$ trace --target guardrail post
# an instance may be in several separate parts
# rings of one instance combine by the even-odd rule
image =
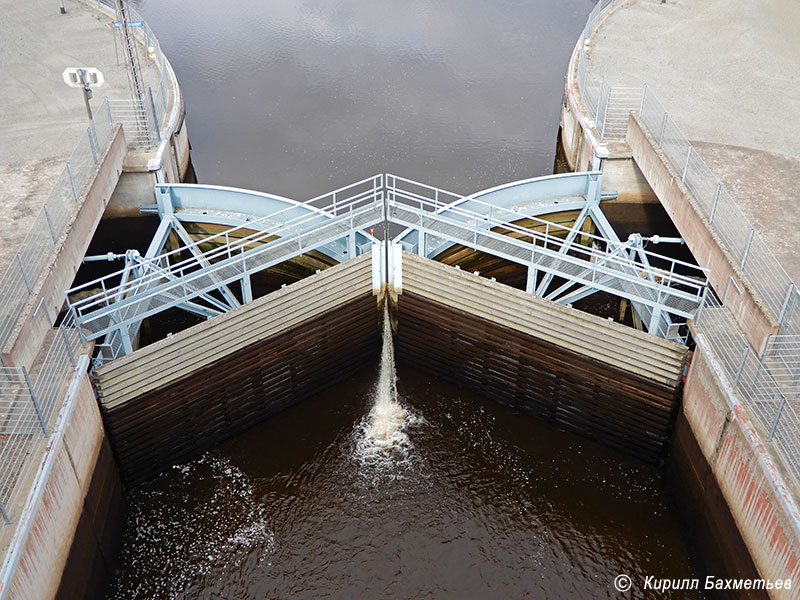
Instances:
[[[598,91],[598,95],[597,104],[594,117],[595,125],[596,126],[599,119],[600,109],[602,96],[602,92],[605,85],[605,79],[606,78],[602,77],[600,87]]]
[[[717,182],[712,208],[709,219],[710,223],[713,224],[714,219],[717,208],[721,190],[721,183]]]
[[[766,441],[768,442],[772,442],[774,438],[779,422],[786,404],[787,400],[786,396],[782,394],[782,399],[775,418],[771,425],[768,437]]]
[[[662,120],[662,123],[658,141],[658,147],[661,148],[663,143],[664,136],[668,118],[668,114],[665,110]]]
[[[66,162],[66,168],[70,182],[75,202],[78,202],[78,195],[74,179],[70,165],[69,161]]]
[[[795,284],[791,282],[785,298],[781,311],[780,315],[778,319],[779,325],[782,324],[788,308],[791,296],[795,289]]]
[[[693,318],[695,323],[698,327],[702,327],[701,320],[704,308],[706,304],[707,298],[710,289],[707,284],[705,288],[704,286],[699,306]]]
[[[746,248],[741,263],[740,268],[744,268],[746,262],[748,258],[755,232],[755,229],[751,227],[751,228]]]
[[[76,359],[64,327],[62,325],[59,329],[63,339],[67,353],[74,368],[77,364]]]
[[[647,91],[647,85],[646,82],[643,86],[642,90],[642,94],[638,113],[640,116],[642,115],[645,102],[645,99]]]
[[[51,234],[54,244],[57,242],[57,237],[56,233],[46,202],[43,207],[44,212]]]
[[[19,252],[17,252],[16,257],[19,267],[28,291],[28,293],[32,293],[32,287],[31,283],[29,279]]]
[[[49,436],[45,421],[38,402],[26,368],[23,365],[22,370],[26,383],[27,384],[32,402],[39,421],[45,436]]]
[[[148,86],[148,94],[149,102],[152,113],[154,128],[156,136],[159,141],[161,140],[160,127],[152,93],[152,89]]]
[[[97,143],[95,139],[94,131],[94,124],[93,120],[87,128],[87,133],[89,141],[90,148],[93,156],[93,160],[95,164],[98,162],[98,156]]]
[[[692,154],[693,146],[689,145],[681,179],[685,184],[686,177],[688,170],[690,159]]]
[[[7,524],[11,524],[11,520],[9,516],[5,507],[4,503],[0,499],[0,513]]]
[[[750,351],[749,345],[746,345],[736,374],[732,386],[735,390],[737,387],[740,379],[745,365],[746,360]]]

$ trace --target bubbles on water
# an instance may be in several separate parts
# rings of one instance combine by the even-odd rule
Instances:
[[[254,486],[245,474],[226,458],[206,454],[194,461],[172,467],[173,474],[179,474],[177,481],[171,474],[169,489],[158,489],[158,478],[147,488],[135,490],[129,517],[134,526],[128,529],[121,559],[134,568],[124,570],[126,577],[117,580],[110,598],[183,598],[190,588],[207,577],[215,578],[221,573],[235,573],[260,565],[267,568],[276,548],[276,538],[270,527],[267,508],[258,499]],[[159,574],[138,571],[153,567],[152,556],[159,556]]]

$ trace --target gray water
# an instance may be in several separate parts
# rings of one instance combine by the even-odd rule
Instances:
[[[455,1],[409,0],[402,2],[340,0],[321,2],[290,0],[266,2],[262,0],[214,1],[147,0],[138,3],[176,71],[185,97],[194,164],[201,182],[262,190],[303,200],[379,172],[390,172],[464,194],[517,179],[552,173],[564,78],[570,54],[593,3],[589,0],[545,0]]]
[[[660,470],[399,365],[388,359],[390,347],[359,375],[285,411],[210,452],[132,490],[121,564],[111,595],[113,599],[152,598],[619,598],[612,581],[619,574],[679,578],[696,575]],[[186,100],[193,159],[200,182],[258,189],[298,199],[308,198],[375,173],[387,171],[462,193],[552,172],[563,80],[570,53],[592,5],[590,1],[426,1],[232,2],[147,0],[139,4],[177,72]],[[682,592],[670,595],[634,588],[625,598],[699,597]]]

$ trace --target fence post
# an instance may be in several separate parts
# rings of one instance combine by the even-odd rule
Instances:
[[[603,122],[602,129],[600,135],[601,140],[604,139],[605,135],[607,120],[612,89],[611,86],[607,87],[606,102],[603,117]]]
[[[747,260],[750,251],[753,238],[755,233],[755,229],[751,227],[751,228],[747,244],[742,260],[740,267],[743,269]]]
[[[638,113],[640,116],[642,115],[645,102],[645,99],[647,91],[647,85],[646,82],[643,86],[642,93],[639,110]]]
[[[694,321],[696,326],[702,327],[701,321],[701,317],[705,306],[707,301],[707,297],[709,290],[708,284],[703,289],[703,293],[701,299],[699,307],[694,316]]]
[[[599,119],[600,109],[603,89],[606,84],[604,76],[602,77],[600,87],[598,91],[597,108],[596,106],[594,122],[595,120],[595,128]]]
[[[32,385],[30,381],[28,373],[26,367],[22,367],[23,374],[27,384],[32,402],[36,413],[45,436],[49,436],[45,421],[39,405]]]
[[[665,110],[662,120],[662,123],[658,141],[658,147],[661,148],[663,143],[664,136],[668,118],[668,114]]]
[[[74,368],[77,364],[76,359],[67,335],[65,328],[62,326],[60,326],[59,329],[63,339],[67,353]]]
[[[721,190],[721,183],[717,182],[712,208],[709,219],[710,223],[713,224],[714,219],[717,208]]]
[[[57,237],[56,233],[46,202],[43,206],[44,213],[49,227],[54,244],[57,242]]]
[[[154,128],[158,141],[162,140],[160,132],[160,126],[158,122],[158,117],[156,111],[152,93],[152,88],[148,87],[148,92],[149,102],[152,113]]]
[[[688,150],[683,170],[681,179],[685,184],[686,177],[688,170],[690,160],[693,148],[690,143]]]
[[[750,350],[749,345],[746,345],[735,377],[732,386],[735,390],[737,387],[744,368],[746,360],[748,356]]]
[[[28,293],[32,293],[32,286],[25,269],[20,255],[17,251],[16,257],[19,267],[28,291]]]
[[[0,513],[7,524],[11,524],[11,520],[9,516],[5,507],[4,503],[0,499]]]
[[[774,420],[770,428],[768,437],[766,441],[768,442],[772,442],[774,438],[782,413],[787,402],[787,399],[785,395],[781,394],[782,398],[778,411]]]
[[[89,141],[90,148],[93,156],[93,160],[95,164],[98,162],[98,154],[97,143],[95,139],[94,131],[94,118],[90,123],[89,127],[87,127],[87,133]]]
[[[78,202],[78,195],[74,179],[70,165],[69,161],[66,162],[66,168],[72,189],[75,202]]]
[[[780,326],[782,324],[788,308],[792,293],[794,292],[795,287],[795,283],[790,283],[790,285],[785,298],[778,321]]]

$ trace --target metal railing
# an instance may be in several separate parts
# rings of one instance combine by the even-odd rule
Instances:
[[[24,484],[28,479],[32,469],[40,461],[40,454],[38,450],[51,433],[60,400],[64,395],[68,382],[68,376],[77,363],[77,358],[82,350],[82,342],[71,315],[67,314],[59,327],[53,329],[53,336],[42,364],[31,374],[26,367],[0,367],[0,472],[0,516],[9,524],[17,515],[27,488]]]
[[[116,358],[121,350],[132,351],[131,341],[142,319],[174,306],[185,306],[193,311],[201,307],[187,304],[199,298],[225,311],[224,303],[208,294],[301,254],[354,235],[363,229],[383,222],[406,225],[426,234],[472,247],[502,258],[597,289],[624,296],[653,309],[655,325],[665,312],[689,318],[700,304],[707,281],[704,269],[638,248],[629,254],[629,245],[580,231],[581,244],[574,241],[578,230],[531,216],[532,228],[515,225],[520,212],[470,198],[468,209],[461,196],[389,174],[377,175],[300,204],[295,204],[268,215],[151,258],[134,257],[123,269],[70,290],[70,294],[97,289],[101,291],[68,304],[88,341],[105,337],[102,361]]]
[[[135,28],[137,37],[159,70],[159,81],[153,81],[144,103],[132,100],[105,100],[99,110],[94,110],[94,117],[71,154],[51,193],[0,281],[0,295],[4,300],[0,310],[0,349],[5,346],[39,278],[49,264],[50,257],[87,187],[91,183],[98,161],[104,154],[111,140],[114,123],[123,125],[130,149],[149,149],[160,139],[160,126],[165,116],[169,99],[168,66],[157,39],[149,27],[134,10],[129,9],[131,16],[141,22],[143,26]],[[96,0],[97,7],[113,14],[114,0]]]
[[[712,351],[726,367],[735,387],[767,432],[767,441],[778,450],[777,455],[786,462],[794,476],[800,481],[800,420],[797,412],[800,336],[800,291],[717,177],[646,85],[641,88],[620,88],[611,86],[604,77],[593,79],[587,66],[586,52],[591,46],[589,39],[602,20],[619,1],[601,0],[592,11],[576,48],[575,78],[587,113],[601,140],[626,138],[629,113],[638,113],[641,121],[693,197],[696,203],[734,259],[735,265],[743,271],[779,325],[779,336],[771,336],[761,355],[749,346],[730,313],[710,295],[696,322],[698,330],[704,333]]]
[[[302,253],[343,237],[347,232],[374,225],[384,219],[383,192],[383,175],[377,175],[308,201],[304,206],[312,209],[298,215],[298,205],[293,205],[270,215],[249,222],[247,226],[233,228],[191,244],[196,251],[189,259],[182,258],[187,246],[139,262],[138,278],[127,282],[128,270],[119,271],[73,289],[70,293],[99,287],[101,292],[68,304],[82,327],[88,328],[87,339],[97,339],[161,311],[241,279],[244,275],[261,271],[286,260],[294,254]],[[269,230],[249,233],[254,225],[272,224]],[[214,244],[211,249],[199,251],[201,245]]]
[[[135,33],[149,58],[158,66],[159,78],[151,82],[143,107],[130,100],[104,101],[99,109],[94,110],[92,119],[68,159],[51,192],[18,250],[0,280],[0,348],[5,348],[39,281],[49,267],[52,256],[95,176],[99,163],[112,141],[115,124],[122,124],[130,149],[149,149],[160,139],[159,125],[165,119],[169,98],[168,66],[157,39],[144,21]],[[81,340],[71,315],[67,315],[59,327],[53,329],[53,336],[42,363],[34,370],[23,367],[0,367],[0,516],[10,523],[20,507],[31,468],[39,462],[43,442],[47,437],[67,385],[69,372],[81,350]],[[91,3],[114,15],[114,0],[97,0]],[[51,319],[41,302],[32,317]],[[130,11],[133,19],[142,20],[135,12]]]
[[[640,118],[645,127],[653,137],[675,171],[681,175],[681,179],[691,193],[702,213],[708,220],[734,259],[735,265],[741,269],[752,283],[767,306],[786,332],[798,332],[798,324],[793,322],[794,312],[789,305],[796,292],[794,284],[777,259],[711,169],[695,150],[651,92],[645,88],[641,106]]]
[[[169,102],[168,62],[162,51],[158,40],[147,23],[135,9],[128,4],[126,10],[131,22],[137,25],[132,28],[134,36],[141,45],[147,58],[153,61],[159,72],[158,81],[151,77],[145,84],[147,91],[143,100],[133,99],[111,100],[111,107],[114,120],[123,126],[129,149],[136,150],[146,150],[155,146],[161,139],[160,125],[164,120]],[[114,0],[85,0],[110,16],[115,17],[116,9]],[[144,76],[147,80],[147,70]]]
[[[14,327],[18,323],[39,279],[49,266],[52,254],[79,204],[84,193],[93,180],[99,161],[107,150],[113,136],[113,124],[108,103],[104,102],[101,108],[94,113],[94,117],[71,154],[51,193],[40,211],[27,235],[0,281],[0,296],[3,300],[0,310],[0,348],[5,347]]]
[[[774,336],[770,338],[766,349],[760,356],[751,347],[739,329],[731,313],[710,293],[695,321],[695,330],[706,337],[713,354],[723,366],[734,390],[739,393],[745,404],[764,430],[764,442],[774,450],[773,455],[783,462],[796,481],[800,483],[800,389],[798,383],[800,376],[800,339],[796,336]]]
[[[601,139],[624,139],[630,112],[638,113],[643,124],[694,197],[698,205],[734,258],[738,267],[744,271],[780,325],[782,334],[800,334],[800,311],[794,309],[800,302],[800,294],[791,279],[714,173],[696,151],[647,86],[641,88],[613,87],[601,76],[599,80],[592,78],[587,67],[586,55],[591,36],[602,20],[617,3],[613,0],[601,0],[591,12],[577,46],[577,62],[575,73],[582,101]]]

